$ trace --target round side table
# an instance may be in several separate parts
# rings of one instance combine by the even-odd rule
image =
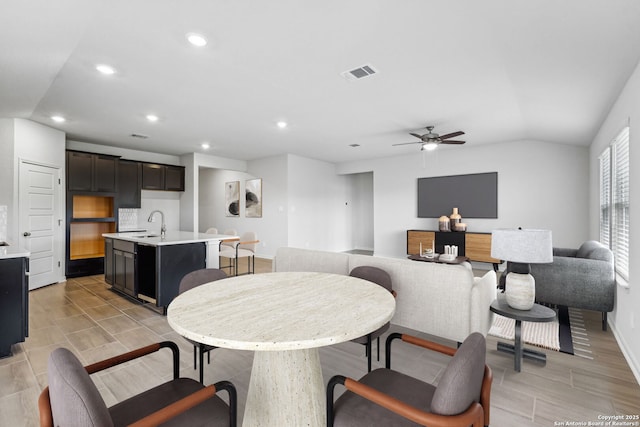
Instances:
[[[546,354],[541,352],[523,348],[521,333],[521,326],[522,321],[535,322],[551,322],[556,316],[555,311],[550,308],[535,303],[530,310],[520,310],[510,307],[507,303],[504,294],[499,294],[498,298],[491,303],[490,310],[495,313],[515,320],[515,334],[514,345],[498,341],[497,350],[514,354],[514,370],[520,373],[522,360],[524,358],[536,360],[546,363]]]

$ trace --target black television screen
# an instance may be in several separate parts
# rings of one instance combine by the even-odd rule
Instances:
[[[498,195],[498,172],[493,172],[486,173],[418,178],[418,218],[438,218],[444,215],[449,216],[455,206],[463,218],[497,218]]]

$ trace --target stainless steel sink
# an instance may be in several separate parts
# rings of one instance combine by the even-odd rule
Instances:
[[[147,234],[143,235],[135,235],[131,237],[140,238],[150,238],[159,237],[159,235],[155,234]]]

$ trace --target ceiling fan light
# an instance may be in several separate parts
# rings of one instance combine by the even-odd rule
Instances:
[[[428,142],[424,144],[423,144],[421,148],[421,151],[432,151],[436,149],[438,144],[434,142]]]

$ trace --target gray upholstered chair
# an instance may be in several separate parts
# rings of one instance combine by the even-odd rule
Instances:
[[[353,269],[349,275],[355,277],[375,283],[383,287],[396,296],[396,294],[393,290],[391,277],[387,272],[377,267],[369,266],[360,266]],[[389,329],[390,323],[388,322],[376,330],[362,337],[352,340],[354,342],[364,345],[368,363],[368,372],[371,372],[372,362],[372,343],[373,339],[377,339],[377,357],[379,361],[380,343],[380,336]]]
[[[223,270],[217,269],[200,269],[186,274],[181,280],[179,286],[179,294],[180,294],[203,284],[226,278],[227,274]],[[218,347],[211,346],[185,338],[188,341],[193,344],[194,350],[194,369],[196,369],[196,360],[199,355],[199,364],[200,368],[199,375],[200,382],[203,383],[204,379],[203,366],[204,353],[207,353],[208,363],[210,363],[210,351]]]
[[[57,348],[50,355],[48,361],[48,387],[44,389],[39,398],[40,425],[44,427],[61,426],[104,427],[129,425],[135,423],[141,426],[162,424],[164,426],[201,426],[208,425],[232,427],[236,425],[237,398],[235,388],[230,382],[222,381],[206,387],[191,378],[179,378],[179,350],[175,343],[167,341],[151,345],[84,367],[72,352],[65,348]],[[111,367],[158,351],[163,348],[169,348],[173,353],[173,379],[135,396],[129,398],[108,408],[89,375]],[[229,393],[229,406],[215,394],[222,389]]]
[[[553,248],[553,262],[548,264],[531,264],[531,275],[535,278],[536,301],[540,303],[565,306],[602,312],[602,329],[607,330],[607,312],[613,311],[616,285],[614,258],[613,252],[606,246],[597,241],[586,241],[578,249],[564,248]]]
[[[485,339],[482,334],[475,332],[468,336],[457,350],[443,345],[407,335],[390,334],[386,342],[386,368],[377,369],[367,374],[358,381],[338,375],[330,379],[327,388],[327,427],[362,426],[454,426],[463,427],[489,425],[490,415],[490,398],[492,378],[492,370],[485,364],[486,348]],[[404,342],[453,356],[436,386],[399,372],[390,369],[391,342],[399,337]],[[334,390],[337,384],[342,384],[347,390],[334,402]]]
[[[253,274],[255,271],[255,252],[258,241],[256,232],[245,232],[240,237],[239,241],[235,242],[235,247],[221,245],[219,256],[222,258],[229,258],[229,265],[221,268],[230,268],[234,275],[238,276],[238,260],[241,258],[248,258],[248,270],[247,274]]]

